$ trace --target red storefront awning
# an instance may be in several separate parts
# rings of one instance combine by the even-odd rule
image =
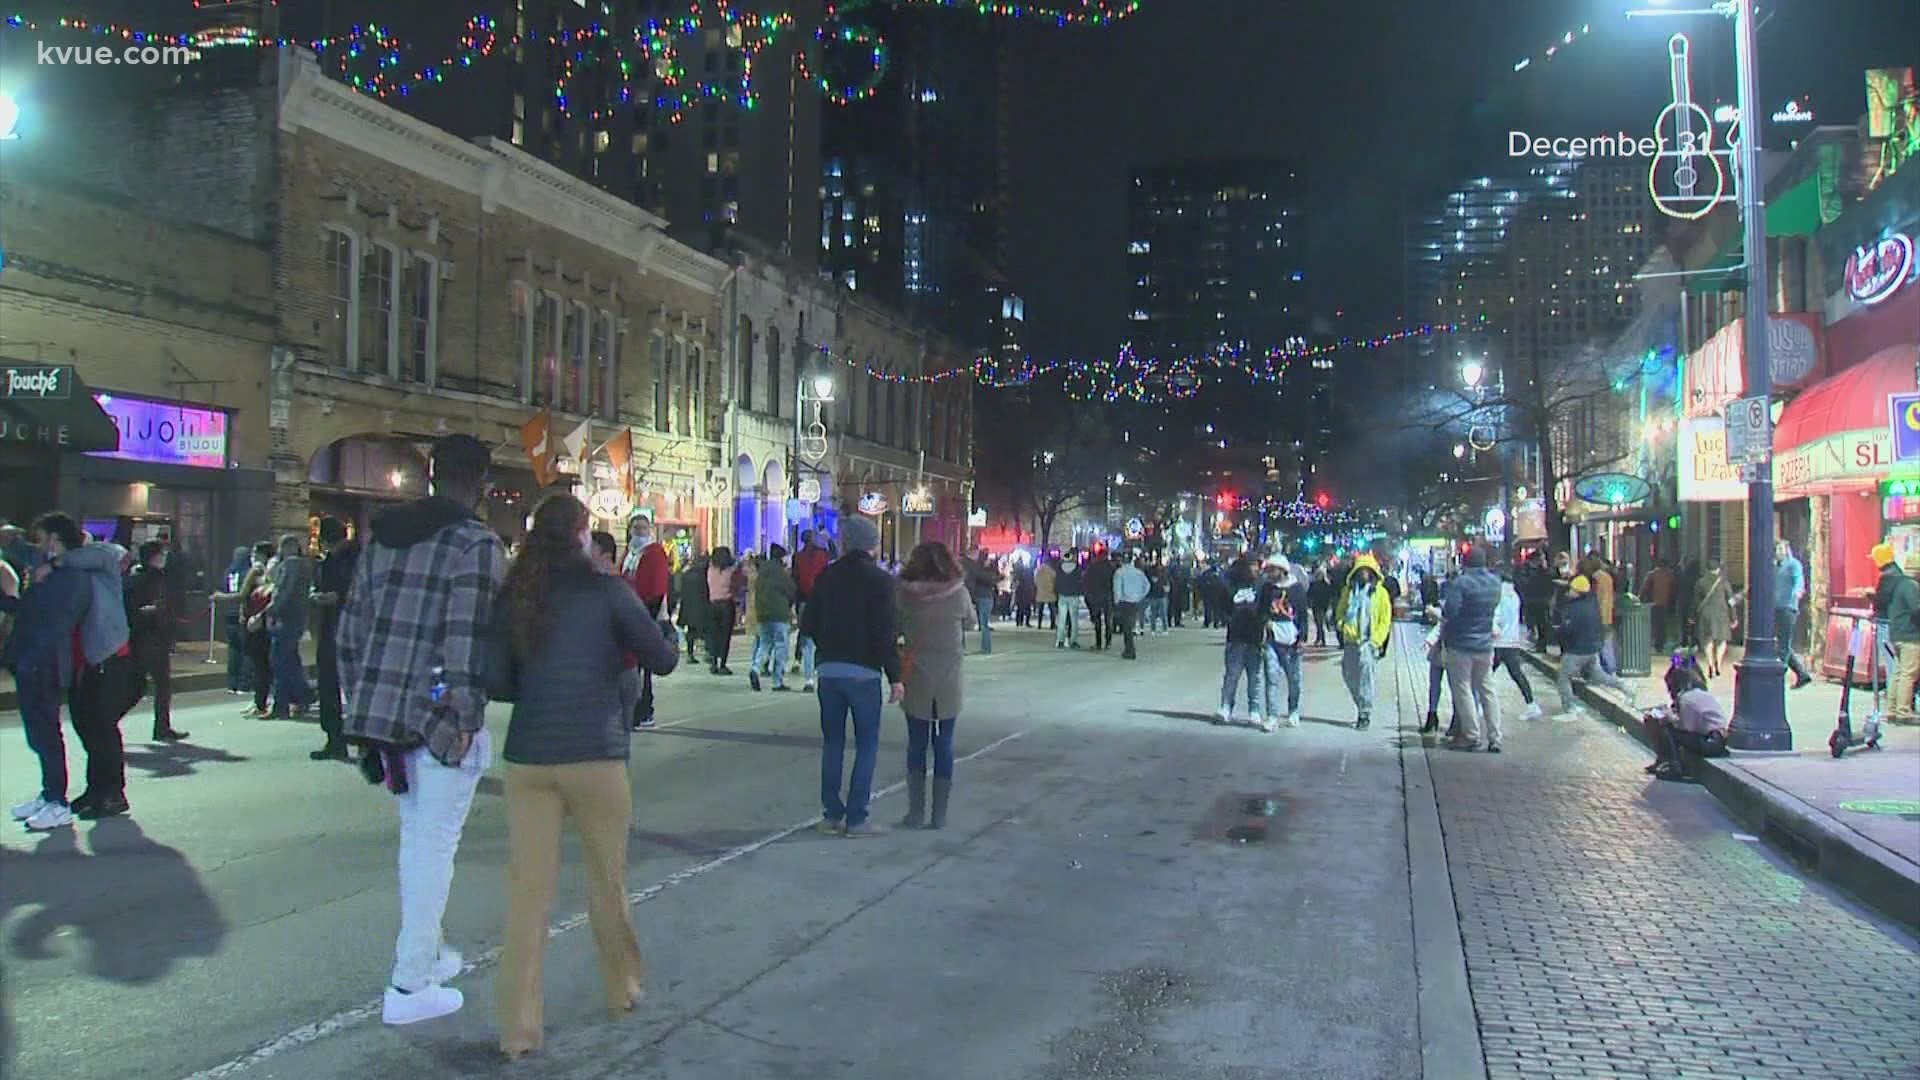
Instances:
[[[1888,399],[1890,394],[1916,390],[1916,358],[1920,346],[1909,344],[1890,347],[1808,389],[1787,405],[1774,429],[1774,448],[1777,453],[1842,431],[1889,428]]]
[[[1886,477],[1892,463],[1888,395],[1915,390],[1920,345],[1906,344],[1886,348],[1864,361],[1810,387],[1787,405],[1774,429],[1775,483],[1782,494],[1801,494],[1874,483]]]

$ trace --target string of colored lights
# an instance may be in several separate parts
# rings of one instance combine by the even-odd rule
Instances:
[[[960,10],[971,10],[982,15],[998,18],[1021,18],[1052,22],[1059,26],[1090,25],[1104,25],[1119,21],[1133,14],[1140,8],[1142,0],[1079,0],[1075,3],[1061,4],[1007,2],[1003,0],[894,0],[901,7],[935,7]]]
[[[1166,360],[1142,357],[1126,346],[1113,359],[1036,359],[1030,356],[1011,361],[990,357],[979,357],[967,365],[923,373],[892,372],[819,343],[814,346],[819,355],[883,383],[932,385],[965,378],[992,389],[1025,386],[1040,378],[1059,376],[1068,395],[1081,400],[1125,401],[1146,404],[1192,397],[1215,372],[1262,382],[1279,381],[1290,363],[1350,351],[1373,351],[1411,339],[1446,333],[1468,333],[1475,329],[1452,323],[1423,325],[1364,339],[1344,338],[1328,344],[1262,351],[1230,349]]]
[[[598,120],[634,103],[634,61],[646,61],[659,85],[651,104],[678,124],[686,110],[702,102],[729,101],[751,111],[758,103],[752,80],[755,59],[780,30],[794,24],[792,13],[763,14],[737,11],[730,0],[690,0],[686,15],[654,20],[631,32],[632,55],[623,46],[627,39],[597,24],[544,36],[563,56],[554,94],[556,109],[571,119],[579,113],[571,89],[600,61],[595,77],[611,81],[611,94],[583,113]],[[34,32],[65,31],[118,39],[136,45],[169,45],[195,48],[304,46],[319,55],[339,51],[336,71],[348,85],[376,97],[405,96],[422,83],[443,83],[446,73],[494,56],[498,40],[493,20],[483,14],[469,18],[458,48],[435,63],[402,74],[402,55],[409,46],[379,26],[353,26],[347,33],[308,40],[265,36],[240,25],[189,33],[158,33],[122,24],[69,16],[44,24],[15,13],[0,23],[4,28]],[[876,0],[841,0],[827,5],[824,20],[797,57],[800,76],[832,104],[844,106],[874,96],[886,74],[890,54],[882,32],[856,14]],[[1002,0],[888,0],[895,6],[969,10],[985,18],[1042,20],[1060,26],[1100,26],[1116,22],[1136,12],[1142,0],[1074,0],[1068,3],[1015,3]],[[710,24],[706,9],[711,4],[714,20],[725,24],[727,47],[743,54],[738,75],[688,79],[675,42],[703,34]],[[363,58],[373,56],[373,72],[363,73]]]
[[[889,54],[883,36],[870,24],[852,21],[861,9],[870,7],[870,0],[844,0],[828,4],[821,25],[815,30],[813,46],[799,50],[796,60],[798,76],[814,85],[831,104],[844,106],[872,97],[878,90],[888,68]],[[829,72],[829,68],[844,71],[859,71],[858,75],[837,81]]]
[[[493,56],[498,40],[492,19],[481,14],[468,19],[457,49],[439,60],[404,75],[399,73],[400,55],[406,45],[377,25],[353,26],[346,33],[302,41],[286,37],[265,37],[245,27],[227,27],[192,33],[157,33],[114,22],[93,22],[84,18],[63,17],[45,25],[17,13],[0,20],[0,28],[30,32],[64,31],[120,40],[132,45],[174,46],[197,49],[306,47],[321,57],[338,50],[336,69],[344,81],[357,90],[379,98],[408,95],[417,84],[443,82],[448,70],[469,67],[477,60]],[[373,75],[363,75],[354,62],[372,51],[376,56]]]

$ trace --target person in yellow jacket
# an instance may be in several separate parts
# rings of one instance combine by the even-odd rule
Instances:
[[[1372,553],[1360,553],[1348,573],[1335,606],[1338,633],[1343,649],[1342,672],[1357,710],[1356,731],[1369,728],[1375,696],[1376,662],[1385,655],[1392,628],[1392,600],[1383,584],[1379,563]]]

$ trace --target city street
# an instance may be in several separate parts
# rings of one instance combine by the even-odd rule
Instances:
[[[227,694],[195,694],[177,714],[192,743],[129,748],[131,817],[36,837],[11,826],[1,849],[7,1075],[25,1078],[533,1075],[559,1077],[1109,1077],[1904,1076],[1920,1067],[1920,953],[1913,940],[1804,877],[1736,826],[1702,789],[1645,780],[1646,752],[1606,724],[1520,721],[1511,685],[1506,755],[1422,750],[1423,669],[1400,651],[1381,671],[1379,724],[1356,734],[1334,653],[1309,656],[1304,726],[1274,735],[1210,726],[1221,662],[1217,634],[1192,628],[1141,642],[1141,660],[1052,650],[1049,635],[999,629],[993,657],[972,657],[952,823],[944,833],[903,832],[860,844],[814,834],[818,738],[811,696],[764,693],[694,668],[662,682],[662,729],[635,737],[636,812],[628,884],[650,972],[649,996],[635,1016],[609,1021],[602,1005],[573,841],[567,841],[546,966],[547,1046],[512,1070],[494,1052],[489,991],[503,918],[504,810],[497,774],[484,781],[461,851],[446,933],[469,956],[464,1013],[410,1030],[381,1027],[375,1002],[392,959],[394,824],[384,798],[346,767],[308,761],[319,735],[310,725],[245,721]],[[889,713],[875,819],[898,819],[905,728]],[[31,756],[9,740],[0,786],[21,795],[32,787]],[[144,735],[144,708],[125,726]]]

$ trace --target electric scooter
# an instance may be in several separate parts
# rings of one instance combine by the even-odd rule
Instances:
[[[1885,647],[1884,635],[1876,632],[1871,661],[1872,669],[1873,703],[1860,733],[1855,735],[1851,724],[1850,699],[1856,659],[1864,636],[1860,618],[1855,617],[1853,621],[1836,728],[1828,741],[1833,758],[1841,758],[1847,749],[1863,746],[1875,750],[1880,749],[1881,727],[1883,714],[1881,650]]]

